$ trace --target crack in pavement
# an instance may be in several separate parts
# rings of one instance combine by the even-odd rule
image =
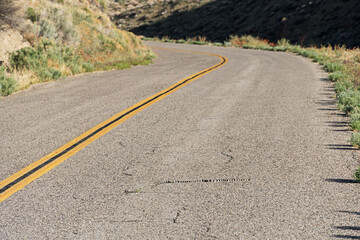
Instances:
[[[228,157],[229,158],[227,162],[225,163],[227,164],[231,163],[231,162],[234,158],[232,155],[228,154],[223,151],[224,152],[221,152],[222,155]],[[231,152],[233,151],[229,150],[227,151]]]

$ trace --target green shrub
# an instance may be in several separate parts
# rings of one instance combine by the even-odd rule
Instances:
[[[216,46],[224,46],[224,44],[220,42],[214,42],[213,45]]]
[[[353,84],[351,82],[345,81],[339,81],[335,82],[335,92],[339,94],[339,93],[350,89],[353,88]]]
[[[357,121],[352,121],[350,125],[353,130],[358,131],[360,130],[360,120],[355,120]]]
[[[291,45],[289,41],[290,40],[288,40],[284,38],[281,39],[277,41],[277,46],[282,47],[289,47]]]
[[[76,10],[74,10],[72,16],[73,24],[78,25],[84,21],[90,23],[92,23],[92,17],[89,15]]]
[[[350,142],[354,147],[358,148],[360,145],[360,133],[356,132],[354,132],[351,137]]]
[[[17,90],[18,86],[18,82],[12,78],[6,76],[6,71],[4,67],[2,66],[0,66],[0,96],[6,96],[11,94]]]
[[[352,111],[349,113],[354,114],[360,114],[360,107],[354,107]]]
[[[176,43],[180,43],[183,44],[187,42],[183,39],[180,39],[176,40]]]
[[[300,54],[300,53],[302,50],[300,46],[296,45],[294,46],[290,46],[286,48],[291,52],[295,53]]]
[[[309,50],[305,50],[303,51],[302,51],[301,55],[303,55],[303,56],[308,58],[315,59],[319,56],[318,55],[315,51]]]
[[[353,62],[360,63],[360,54],[356,54],[353,59],[355,61]]]
[[[329,62],[327,63],[323,66],[323,69],[328,72],[344,71],[344,65],[340,63],[334,62]]]
[[[83,62],[82,66],[83,68],[86,72],[90,72],[94,71],[94,65],[90,62]]]
[[[28,9],[27,7],[26,14],[28,19],[30,19],[33,23],[39,20],[39,15],[33,8],[29,7]]]
[[[207,42],[199,41],[189,41],[190,44],[199,45],[207,45],[208,43]]]
[[[57,68],[64,64],[68,68],[70,68],[73,74],[80,73],[83,61],[81,57],[71,48],[62,46],[55,42],[47,39],[43,39],[35,48],[29,47],[23,48],[13,53],[10,57],[10,62],[12,67],[19,70],[28,69],[34,71],[39,78],[43,81],[50,80],[57,80],[62,76],[61,72]]]
[[[141,45],[140,42],[139,40],[138,42],[138,39],[136,35],[130,32],[128,34],[129,38],[130,37],[132,44],[135,48],[139,47]]]
[[[338,99],[338,105],[340,109],[346,112],[351,112],[354,108],[355,107],[360,107],[360,92],[352,89],[348,89],[350,90],[346,90],[339,93],[337,97]]]
[[[329,77],[328,77],[330,81],[336,82],[337,81],[343,81],[347,79],[348,77],[348,76],[345,72],[341,71],[336,71],[334,72],[329,74]]]
[[[318,54],[314,59],[313,57],[313,62],[317,62],[321,65],[325,65],[324,64],[326,60],[325,57]]]
[[[17,69],[20,70],[24,68],[31,69],[35,67],[36,67],[37,61],[35,63],[35,60],[40,60],[35,58],[38,56],[36,56],[37,54],[35,49],[31,47],[25,47],[27,48],[23,48],[11,54],[10,58],[10,62],[12,67]]]
[[[351,120],[351,124],[350,124],[353,129],[357,131],[359,131],[360,129],[360,113],[351,113],[350,120]]]
[[[52,19],[52,20],[55,24],[55,26],[58,33],[59,31],[58,37],[59,39],[67,42],[75,40],[77,40],[78,36],[75,30],[75,28],[73,24],[73,21],[71,21],[71,15],[65,13],[65,12],[58,10],[54,7],[54,13]]]
[[[106,9],[107,7],[106,0],[97,0],[97,1],[103,9]]]
[[[279,51],[284,52],[288,50],[288,48],[286,47],[276,46],[275,48],[274,46],[274,51]]]
[[[360,167],[358,167],[358,168],[355,172],[354,177],[357,182],[360,182]]]
[[[274,47],[268,46],[260,46],[259,48],[263,50],[272,51],[276,51]]]
[[[73,17],[68,13],[64,9],[55,7],[48,7],[43,9],[42,8],[42,13],[41,18],[38,19],[38,23],[35,24],[34,27],[35,34],[40,37],[48,38],[53,40],[62,41],[69,43],[72,43],[77,41],[79,37],[75,29],[73,22]]]
[[[45,80],[49,80],[49,79],[53,80],[57,80],[62,76],[61,72],[55,69],[51,68],[44,67],[40,67],[36,72],[40,79]]]
[[[166,38],[161,41],[165,42],[172,43],[176,41],[171,39]]]
[[[51,22],[47,20],[43,19],[40,23],[40,27],[39,36],[40,36],[51,39],[56,39],[58,36],[58,32],[54,24]]]
[[[98,51],[105,53],[112,53],[116,48],[116,46],[114,42],[110,39],[109,39],[102,34],[101,33],[98,37],[99,42],[100,44],[98,48]]]

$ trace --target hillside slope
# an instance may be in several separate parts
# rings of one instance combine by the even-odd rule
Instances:
[[[344,44],[349,47],[360,46],[360,6],[356,0],[315,0],[311,1],[305,0],[296,1],[280,0],[259,1],[255,0],[241,1],[233,0],[191,1],[194,5],[188,5],[186,0],[159,1],[155,3],[141,6],[121,12],[113,11],[111,18],[122,28],[127,29],[135,33],[151,37],[161,37],[166,36],[176,39],[199,36],[203,36],[212,41],[226,41],[230,35],[254,35],[274,41],[283,38],[287,38],[293,43],[299,43],[305,46],[327,44]]]
[[[23,89],[34,83],[55,80],[61,77],[99,70],[120,69],[135,65],[149,62],[153,56],[151,50],[144,46],[139,38],[131,33],[116,29],[105,12],[107,2],[98,0],[42,0],[38,1],[26,0],[11,1],[7,0],[0,0],[13,9],[12,13],[0,13],[0,35],[2,43],[0,47],[0,60],[4,66],[0,66],[0,95],[8,95],[19,89]]]

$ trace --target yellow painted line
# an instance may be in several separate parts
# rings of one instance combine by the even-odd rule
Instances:
[[[0,202],[2,202],[13,194],[58,165],[73,155],[108,132],[134,115],[139,112],[176,91],[187,84],[222,66],[228,62],[227,58],[214,54],[181,50],[158,48],[159,49],[174,51],[178,51],[216,56],[222,60],[219,63],[211,67],[201,71],[182,80],[162,91],[150,97],[145,99],[94,127],[51,153],[14,174],[1,182],[0,183]]]

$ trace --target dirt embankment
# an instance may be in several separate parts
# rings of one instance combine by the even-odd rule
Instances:
[[[107,1],[103,0],[43,0],[39,1],[31,0],[0,0],[0,63],[5,66],[0,66],[0,96],[6,96],[18,90],[24,89],[35,83],[56,80],[63,77],[87,72],[127,68],[133,65],[149,63],[154,56],[150,49],[143,45],[140,38],[131,33],[117,29],[112,23],[109,17],[104,11],[107,7]]]
[[[27,22],[25,18],[23,9],[23,5],[21,1],[0,0],[0,58],[0,65],[8,64],[9,53],[17,50],[21,48],[30,46],[29,42],[23,38],[22,33],[26,27]]]
[[[344,44],[349,47],[360,46],[360,3],[356,0],[302,0],[298,1],[280,0],[259,1],[255,0],[242,1],[232,0],[201,0],[197,1],[179,0],[159,0],[153,3],[140,4],[132,8],[119,8],[119,3],[110,5],[111,16],[114,22],[121,28],[133,31],[134,33],[151,37],[156,36],[161,37],[166,36],[176,39],[199,36],[203,36],[212,41],[226,41],[230,35],[241,35],[248,34],[275,41],[281,38],[287,38],[293,43],[297,43],[305,46],[333,44]]]

